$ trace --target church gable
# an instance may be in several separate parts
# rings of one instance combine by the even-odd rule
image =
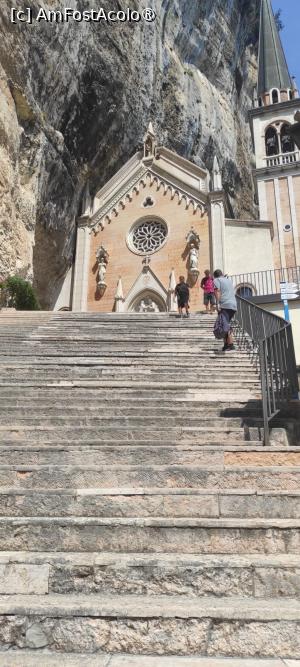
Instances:
[[[116,219],[120,213],[143,188],[154,185],[159,192],[162,187],[164,194],[172,199],[177,198],[179,206],[181,202],[186,208],[192,207],[195,214],[199,209],[203,214],[207,208],[208,178],[208,172],[165,148],[157,146],[151,123],[144,141],[144,154],[138,153],[125,165],[118,172],[96,195],[92,214],[88,210],[89,225],[94,232]]]

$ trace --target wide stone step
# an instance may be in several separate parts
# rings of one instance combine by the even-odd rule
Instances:
[[[175,372],[163,371],[160,369],[137,369],[129,368],[125,370],[109,368],[103,369],[95,367],[89,368],[69,368],[65,367],[57,368],[37,368],[33,366],[30,368],[7,370],[1,368],[1,382],[12,379],[17,382],[27,378],[34,379],[44,378],[45,381],[52,379],[56,380],[66,378],[100,378],[113,380],[118,378],[122,381],[133,380],[136,378],[139,382],[147,378],[160,382],[169,382],[173,380],[177,381],[181,379],[183,373],[185,382],[189,381],[194,383],[198,382],[201,376],[201,381],[206,382],[210,379],[212,383],[216,380],[218,385],[220,371],[218,369],[205,372],[199,371],[190,372],[183,369],[179,369]],[[234,385],[236,381],[236,370],[232,369],[226,371],[222,370],[222,378],[224,382],[232,381]],[[242,383],[258,383],[258,379],[256,374],[248,371]]]
[[[126,380],[112,380],[86,379],[82,378],[74,379],[51,378],[45,380],[34,378],[30,379],[6,380],[0,378],[0,385],[5,391],[6,394],[7,389],[14,388],[17,383],[19,391],[22,387],[26,393],[29,387],[38,390],[42,390],[46,387],[53,388],[68,384],[74,387],[94,387],[99,389],[101,385],[103,392],[109,391],[109,393],[117,396],[119,392],[127,392],[134,396],[141,396],[141,393],[157,392],[157,396],[165,396],[167,400],[173,394],[183,392],[192,392],[205,393],[207,401],[211,396],[212,400],[225,392],[230,392],[233,400],[237,400],[246,401],[252,398],[260,398],[260,383],[247,379],[231,381],[229,379],[222,381],[220,375],[218,381],[206,381],[174,382],[160,381],[154,382],[152,378],[147,381],[130,379]]]
[[[119,394],[110,392],[103,393],[99,387],[83,387],[66,384],[41,388],[28,388],[25,394],[21,387],[17,386],[5,387],[0,387],[0,404],[3,409],[7,407],[13,410],[22,406],[31,406],[35,408],[50,406],[76,410],[80,406],[84,409],[89,407],[100,410],[123,408],[131,410],[136,408],[157,409],[161,408],[166,409],[178,410],[178,407],[192,409],[196,411],[218,411],[224,415],[237,416],[242,412],[246,414],[255,412],[262,407],[261,400],[255,398],[245,399],[237,397],[230,402],[223,400],[216,392],[207,399],[207,394],[193,391],[171,393],[156,391],[155,393],[141,390],[135,393],[120,390]]]
[[[1,487],[0,492],[0,515],[6,517],[71,516],[78,517],[86,516],[93,517],[154,517],[158,516],[166,518],[221,518],[298,519],[300,514],[300,491],[264,491],[237,489],[163,488],[105,488],[72,488],[55,490],[51,489],[21,488],[11,488]]]
[[[42,444],[37,446],[22,444],[6,446],[0,444],[0,463],[7,465],[72,465],[95,466],[122,465],[200,465],[204,466],[221,465],[232,465],[244,467],[253,466],[262,467],[276,464],[277,467],[296,466],[300,467],[300,452],[298,447],[292,448],[281,448],[281,446],[266,448],[261,444],[251,441],[229,446],[225,443],[216,445],[191,445],[187,443],[178,444],[172,443],[147,442],[139,441],[139,445],[123,442],[119,443],[114,441],[103,444],[97,443],[84,445],[78,441],[74,443],[48,445]]]
[[[300,619],[300,602],[281,599],[279,606],[277,600],[263,600],[236,598],[217,598],[168,597],[75,595],[65,599],[58,595],[52,594],[43,598],[36,596],[13,596],[0,598],[0,613],[6,616],[6,631],[1,640],[2,648],[21,648],[44,647],[58,652],[69,651],[86,651],[93,654],[104,649],[108,652],[125,652],[137,655],[150,652],[155,655],[181,655],[247,657],[257,654],[263,657],[275,657],[280,654],[283,643],[286,658],[300,658],[300,636],[298,630]]]
[[[68,446],[44,447],[36,448],[32,445],[28,447],[6,447],[0,446],[0,462],[4,464],[23,465],[69,465],[84,466],[135,465],[222,465],[227,456],[220,446],[213,449],[202,449],[197,446],[183,445],[174,445],[160,446],[147,444],[138,446],[128,444],[117,445],[113,444],[88,446],[79,445],[74,447],[68,444]],[[252,461],[256,463],[260,460],[262,464],[276,461],[276,456],[270,452],[269,456],[263,452],[261,458],[255,451],[252,456],[247,451],[246,458],[248,465]],[[283,465],[300,465],[300,451],[286,456],[283,452],[281,460]]]
[[[149,425],[113,427],[99,425],[94,427],[86,426],[77,426],[75,423],[73,427],[63,426],[26,426],[0,426],[0,438],[2,442],[6,441],[17,442],[21,440],[31,442],[52,442],[57,440],[61,442],[81,439],[83,443],[93,439],[101,442],[111,440],[136,441],[151,440],[180,442],[185,441],[197,443],[218,441],[224,437],[231,441],[244,439],[244,429],[224,425],[201,427],[160,427],[156,428],[151,419]]]
[[[28,551],[71,551],[75,550],[84,552],[97,551],[134,552],[147,553],[162,552],[200,554],[210,554],[214,553],[233,554],[259,553],[280,554],[287,553],[300,555],[300,519],[259,519],[189,518],[137,517],[131,518],[57,517],[0,517],[0,544],[2,550],[24,550],[24,545]]]
[[[158,401],[149,402],[139,401],[120,401],[105,401],[101,407],[101,417],[114,419],[120,417],[136,418],[141,417],[146,419],[164,417],[169,418],[183,414],[190,424],[190,418],[208,420],[212,419],[241,420],[260,416],[259,408],[227,407],[221,407],[213,404],[209,406],[189,401],[173,401],[166,404]],[[0,399],[0,406],[1,410],[0,423],[4,423],[9,420],[13,424],[18,419],[29,418],[29,408],[33,415],[41,419],[53,417],[69,419],[75,417],[79,419],[99,416],[99,404],[96,400],[93,404],[92,399],[78,400],[63,406],[61,400],[39,400],[37,396],[29,401],[17,399],[16,404],[12,406],[10,401]]]
[[[139,655],[137,656],[121,654],[117,655],[113,654],[99,654],[93,655],[73,653],[66,653],[60,654],[47,651],[31,650],[22,651],[14,650],[8,650],[1,654],[0,651],[0,667],[44,667],[300,667],[300,661],[296,660],[282,660],[279,658],[270,659],[224,658],[216,658],[194,657],[187,656],[183,657],[151,656]]]
[[[169,367],[172,370],[179,368],[186,370],[188,363],[192,370],[194,365],[199,369],[207,369],[207,364],[204,359],[199,359],[199,354],[190,354],[185,356],[176,354],[162,354],[155,356],[146,353],[141,357],[136,354],[136,351],[120,356],[113,354],[104,354],[102,350],[97,356],[90,356],[90,352],[82,357],[70,355],[70,351],[62,356],[56,354],[49,355],[46,349],[44,354],[39,356],[34,347],[30,350],[10,356],[3,354],[3,349],[0,350],[0,359],[2,367],[13,368],[21,368],[25,367],[29,364],[34,364],[41,367],[56,366],[59,368],[62,364],[68,366],[101,366],[105,368],[109,366],[129,367],[142,366],[146,368],[155,368],[160,367],[162,371]],[[229,357],[225,354],[220,356],[216,361],[221,368],[242,368],[250,371],[255,369],[246,356],[241,359],[234,354]]]
[[[180,404],[187,402],[192,403],[197,402],[199,406],[219,406],[224,395],[224,387],[213,390],[211,386],[202,392],[200,387],[194,389],[186,388],[176,390],[173,382],[173,389],[145,389],[141,386],[137,391],[131,387],[120,388],[118,392],[116,388],[106,388],[101,391],[98,382],[95,387],[92,383],[77,380],[72,382],[65,381],[57,384],[53,383],[31,385],[26,383],[26,391],[24,391],[25,384],[13,385],[4,385],[0,383],[0,399],[11,400],[11,405],[16,405],[15,401],[21,401],[24,395],[24,405],[30,405],[32,401],[40,399],[42,404],[48,400],[50,404],[61,400],[72,404],[82,400],[86,403],[97,405],[100,409],[109,403],[115,404],[119,401],[122,406],[126,400],[133,407],[136,403],[142,405],[144,400],[147,406],[157,404],[164,406]],[[261,400],[260,389],[251,390],[251,388],[231,388],[230,393],[232,397],[232,405],[240,403],[251,405]],[[156,395],[155,403],[152,396]]]
[[[142,415],[138,416],[134,415],[107,416],[102,414],[94,415],[79,414],[71,416],[67,415],[40,416],[36,418],[34,410],[31,416],[22,417],[19,415],[12,420],[10,416],[0,416],[0,433],[7,427],[18,429],[26,428],[37,426],[45,429],[53,426],[71,428],[76,428],[84,427],[105,429],[107,426],[115,428],[134,428],[139,426],[145,429],[149,428],[171,427],[169,428],[183,427],[187,425],[187,417],[184,412],[177,411],[174,415]],[[204,427],[210,430],[215,428],[217,432],[223,429],[240,429],[243,425],[243,420],[236,418],[232,418],[220,417],[216,415],[212,417],[205,415],[198,416],[194,414],[188,416],[188,423],[190,427]]]
[[[235,439],[231,440],[228,436],[225,438],[220,433],[220,437],[213,440],[200,439],[195,443],[183,439],[177,442],[172,439],[161,440],[153,439],[138,440],[111,439],[99,441],[99,438],[89,439],[83,443],[81,439],[79,440],[75,438],[70,441],[58,438],[53,440],[41,440],[33,443],[21,438],[17,440],[9,438],[1,439],[0,447],[7,448],[14,452],[18,450],[28,449],[29,451],[34,450],[38,450],[61,449],[65,450],[83,447],[93,449],[108,446],[113,446],[125,448],[129,445],[136,448],[145,447],[156,448],[163,447],[169,447],[176,448],[193,446],[201,450],[219,449],[228,451],[245,450],[245,446],[250,449],[262,446],[262,440]],[[274,441],[271,445],[275,452],[281,445]]]
[[[191,488],[246,489],[273,490],[298,490],[300,485],[300,467],[289,467],[225,466],[197,466],[193,465],[169,466],[158,465],[154,466],[139,465],[133,466],[120,464],[116,466],[55,466],[51,465],[21,466],[4,465],[0,466],[0,487],[15,487],[52,489],[71,488],[99,488],[126,487],[141,488],[150,487]]]
[[[69,358],[71,354],[73,360],[84,358],[84,352],[86,352],[86,364],[89,360],[96,361],[101,358],[103,365],[108,365],[109,361],[112,366],[117,364],[118,359],[129,362],[132,358],[135,362],[139,361],[142,365],[145,357],[145,366],[155,366],[158,362],[162,367],[165,363],[170,364],[175,363],[174,367],[182,365],[193,370],[198,363],[200,368],[204,368],[208,362],[216,367],[228,367],[230,358],[234,366],[246,369],[256,368],[250,362],[249,358],[236,350],[230,353],[223,353],[221,348],[217,348],[203,351],[197,350],[189,353],[184,350],[165,350],[144,348],[142,349],[136,349],[132,347],[123,348],[119,350],[111,349],[101,346],[86,350],[86,345],[80,347],[69,344],[62,348],[48,348],[37,350],[35,346],[29,345],[21,347],[21,342],[17,342],[10,348],[1,347],[1,359],[5,364],[13,354],[12,364],[20,361],[22,366],[23,359],[29,357],[29,363],[31,358],[35,359],[37,354],[43,355],[49,362],[58,359],[63,361],[64,357]],[[152,355],[152,362],[150,358]]]
[[[0,595],[41,595],[56,593],[65,595],[77,593],[90,594],[134,594],[203,597],[213,596],[220,597],[246,597],[267,598],[298,597],[300,586],[299,556],[288,554],[280,555],[248,554],[236,556],[219,554],[203,555],[159,553],[153,554],[38,552],[5,552],[0,553]]]

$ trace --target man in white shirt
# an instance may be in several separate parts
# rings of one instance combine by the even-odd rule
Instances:
[[[214,284],[216,301],[219,309],[224,315],[229,324],[237,311],[237,303],[233,285],[230,279],[224,276],[221,270],[216,270],[214,273]],[[235,350],[232,330],[231,327],[227,335],[226,334],[223,350],[225,352]]]

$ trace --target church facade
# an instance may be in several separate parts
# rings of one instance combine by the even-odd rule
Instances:
[[[97,194],[92,203],[88,200],[86,209],[78,222],[78,231],[73,300],[73,309],[104,312],[148,312],[177,310],[173,292],[180,275],[184,276],[190,287],[192,311],[200,308],[200,294],[199,283],[206,268],[213,267],[229,272],[244,269],[245,261],[253,272],[263,265],[267,270],[272,264],[272,224],[231,220],[226,219],[220,169],[216,158],[212,175],[157,143],[153,128],[150,124],[144,140],[144,151],[135,155]],[[231,252],[243,244],[244,252]],[[260,257],[257,253],[257,246],[263,249]]]
[[[225,200],[219,163],[216,156],[212,174],[159,144],[151,122],[145,135],[143,151],[137,152],[91,200],[87,193],[83,213],[78,221],[76,257],[72,283],[71,308],[76,311],[115,312],[160,312],[177,310],[174,292],[179,276],[183,275],[190,286],[192,311],[201,310],[202,298],[200,282],[206,268],[219,269],[229,275],[270,271],[278,268],[300,266],[300,154],[289,134],[289,127],[300,104],[296,87],[289,74],[282,46],[269,0],[262,0],[261,14],[258,88],[254,97],[254,108],[249,112],[256,163],[255,173],[261,220],[245,220],[227,219],[225,211]],[[65,305],[60,298],[56,307]]]

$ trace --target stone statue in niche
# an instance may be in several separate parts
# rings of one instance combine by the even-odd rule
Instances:
[[[98,284],[102,284],[105,283],[106,268],[106,264],[102,262],[99,264],[98,277]]]
[[[189,233],[186,238],[187,243],[188,261],[188,270],[190,282],[192,285],[196,283],[199,275],[199,258],[200,238],[196,231],[192,227]]]
[[[96,257],[98,264],[102,262],[106,264],[107,266],[109,259],[109,255],[106,249],[102,246],[101,246],[97,249],[96,253]]]
[[[194,244],[197,249],[199,249],[200,243],[200,238],[196,231],[195,231],[193,227],[191,227],[191,229],[186,238],[186,240],[189,246],[191,246],[191,244]]]
[[[189,255],[189,267],[190,271],[193,271],[198,270],[198,252],[194,244],[192,242]]]
[[[96,252],[96,258],[98,266],[98,273],[97,282],[98,290],[101,296],[103,295],[107,286],[105,279],[108,261],[109,261],[109,255],[106,249],[101,245]]]

